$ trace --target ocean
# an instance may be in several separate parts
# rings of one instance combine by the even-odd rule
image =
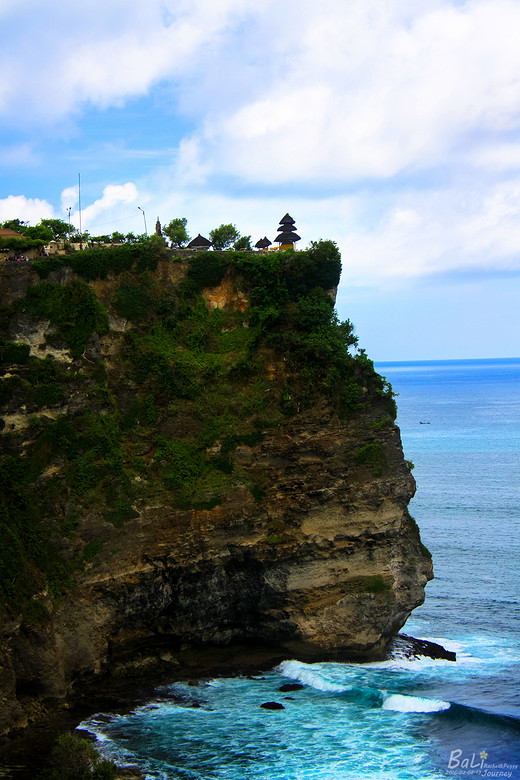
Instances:
[[[520,609],[519,604],[520,512],[520,359],[437,361],[377,364],[375,368],[389,380],[396,391],[405,457],[413,462],[418,491],[409,508],[420,526],[422,538],[433,554],[435,578],[427,587],[426,603],[414,612],[402,632],[435,641],[456,652],[458,661],[395,658],[381,663],[357,664],[325,663],[306,664],[290,659],[257,679],[238,678],[218,679],[196,685],[177,683],[158,689],[156,699],[126,715],[97,714],[80,724],[96,735],[101,753],[121,763],[138,765],[149,779],[175,780],[439,780],[443,778],[507,777],[520,780]],[[272,700],[283,705],[283,710],[264,710],[259,705]],[[281,693],[281,685],[300,683],[303,688]]]

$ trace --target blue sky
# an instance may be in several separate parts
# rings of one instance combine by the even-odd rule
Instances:
[[[66,219],[69,207],[78,226],[78,177],[81,173],[82,227],[95,235],[115,230],[144,232],[142,208],[149,228],[178,216],[187,217],[190,235],[205,234],[223,222],[233,222],[242,234],[274,239],[279,219],[288,211],[296,221],[302,247],[319,238],[334,238],[342,251],[343,273],[337,303],[339,316],[354,321],[361,344],[375,361],[519,356],[520,352],[520,48],[520,3],[515,0],[324,0],[146,0],[89,0],[88,4],[61,0],[0,0],[0,25],[5,33],[0,50],[0,221],[17,217],[34,224],[48,215]]]

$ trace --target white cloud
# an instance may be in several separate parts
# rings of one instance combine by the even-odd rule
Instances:
[[[502,182],[483,195],[480,211],[474,214],[468,215],[467,219],[460,225],[460,232],[464,242],[464,254],[466,258],[477,255],[483,258],[484,265],[486,257],[492,259],[503,268],[518,268],[520,264],[520,232],[518,228],[520,221],[520,179]]]
[[[89,103],[99,106],[120,105],[130,96],[144,95],[152,85],[162,79],[172,79],[192,70],[200,57],[201,49],[212,41],[233,17],[239,19],[244,0],[235,0],[189,3],[184,0],[95,0],[82,4],[59,0],[47,5],[43,14],[40,0],[27,0],[3,9],[3,29],[11,28],[12,34],[4,38],[0,54],[0,63],[3,76],[0,86],[0,114],[13,123],[17,116],[26,125],[31,122],[52,124]]]
[[[320,5],[311,0],[266,0],[261,5],[254,0],[102,0],[81,4],[57,0],[42,13],[38,0],[23,2],[24,24],[20,25],[18,4],[4,7],[4,27],[10,23],[15,33],[4,41],[0,54],[4,76],[0,90],[0,112],[8,122],[51,123],[94,105],[101,107],[123,104],[129,97],[145,95],[155,83],[170,82],[175,85],[175,99],[199,124],[198,133],[184,141],[181,157],[196,143],[198,168],[203,174],[222,173],[258,183],[379,178],[456,161],[481,132],[505,133],[518,128],[520,121],[520,6],[516,0],[470,0],[455,4],[449,0],[387,0],[325,0]],[[40,56],[42,39],[46,41],[45,57]]]
[[[415,284],[418,280],[448,273],[470,274],[477,270],[484,274],[520,269],[520,178],[494,184],[471,182],[434,189],[409,188],[398,193],[375,194],[370,190],[349,196],[341,195],[322,197],[315,195],[217,195],[184,186],[172,188],[170,182],[178,180],[170,170],[150,181],[139,181],[140,198],[146,195],[147,213],[159,215],[163,224],[178,216],[187,216],[189,234],[205,234],[222,223],[234,223],[242,234],[251,235],[254,243],[264,235],[274,240],[280,218],[287,210],[296,221],[297,231],[302,238],[301,248],[320,238],[336,240],[341,249],[343,266],[342,287],[367,287],[388,290]],[[471,197],[461,197],[461,190],[471,192]]]
[[[344,264],[343,285],[367,285],[386,288],[426,277],[449,273],[472,273],[479,269],[483,274],[501,271],[520,271],[520,233],[517,228],[520,218],[520,178],[490,187],[475,185],[471,198],[461,198],[458,188],[402,192],[396,198],[399,205],[383,209],[379,223],[370,230],[337,231],[336,235],[343,252]],[[368,212],[372,204],[367,200],[364,205]]]
[[[179,145],[174,175],[177,188],[180,186],[191,186],[204,183],[210,171],[210,167],[208,163],[202,163],[202,157],[203,151],[201,147],[200,140],[196,137],[182,139]]]
[[[488,142],[485,147],[472,151],[471,156],[471,162],[480,167],[485,168],[489,171],[496,172],[509,171],[520,168],[520,142],[513,142],[505,143],[499,142],[495,144],[491,144]]]
[[[510,0],[471,0],[457,7],[443,1],[410,5],[399,0],[382,5],[374,0],[366,0],[361,4],[328,2],[334,13],[314,4],[303,3],[301,37],[293,35],[285,53],[285,72],[269,81],[260,95],[246,96],[233,112],[208,117],[203,135],[216,170],[234,172],[247,180],[269,182],[275,177],[280,181],[386,178],[410,169],[424,169],[453,160],[477,132],[507,132],[520,126],[520,5]]]
[[[82,227],[95,232],[142,231],[143,221],[137,206],[145,207],[149,223],[186,215],[190,232],[205,234],[222,222],[234,222],[245,235],[274,237],[279,218],[288,210],[295,218],[303,243],[320,237],[337,239],[344,257],[344,284],[386,286],[457,268],[516,269],[519,255],[520,167],[520,4],[514,0],[329,0],[264,0],[96,0],[81,4],[57,0],[42,13],[38,0],[22,0],[1,7],[2,24],[14,30],[0,49],[0,113],[5,121],[51,133],[51,123],[76,116],[92,107],[121,106],[132,96],[145,95],[161,81],[161,94],[172,114],[171,136],[162,147],[175,162],[168,168],[164,160],[138,181],[120,138],[100,139],[90,170],[110,170],[111,156],[125,159],[129,169],[118,181],[136,181],[105,186],[102,197],[82,210]],[[71,206],[78,225],[77,187],[62,192],[62,214]],[[176,122],[179,108],[194,126],[179,143]],[[24,199],[13,215],[22,217],[31,200]],[[143,154],[132,136],[132,155]],[[21,157],[31,149],[17,144]],[[107,171],[105,182],[119,179]],[[41,41],[46,43],[46,57],[41,56]]]
[[[82,230],[99,230],[100,233],[111,232],[115,229],[114,224],[117,220],[123,206],[135,203],[139,194],[134,183],[128,182],[123,185],[108,185],[104,188],[102,197],[82,209],[81,216],[81,224]],[[80,214],[78,210],[72,215],[72,222],[79,227]],[[68,188],[72,192],[75,188]]]
[[[61,209],[62,213],[68,213],[68,209],[74,209],[78,202],[79,197],[78,190],[78,186],[72,186],[64,189],[61,194]]]
[[[29,198],[22,195],[16,196],[12,194],[7,197],[0,200],[0,222],[13,219],[19,219],[23,222],[28,222],[34,225],[38,223],[42,218],[52,218],[54,215],[52,206],[44,200]]]

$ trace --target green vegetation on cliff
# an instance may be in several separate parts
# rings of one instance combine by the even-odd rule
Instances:
[[[116,766],[113,762],[106,759],[102,759],[92,743],[88,739],[83,739],[72,733],[66,732],[57,739],[50,757],[51,768],[45,770],[39,774],[37,780],[113,780],[116,776]]]
[[[267,431],[289,425],[292,419],[319,403],[328,404],[340,418],[353,418],[378,397],[385,416],[376,425],[395,419],[395,404],[389,384],[377,374],[363,351],[357,351],[352,323],[338,320],[330,292],[338,285],[341,267],[339,251],[333,241],[315,242],[308,251],[266,252],[239,251],[168,255],[159,236],[147,241],[34,262],[41,281],[30,286],[24,298],[6,303],[2,312],[0,414],[3,419],[0,504],[0,591],[2,604],[24,613],[27,620],[45,620],[49,598],[59,601],[85,566],[93,566],[104,543],[103,532],[95,540],[81,535],[84,518],[98,518],[97,527],[121,526],[147,503],[166,504],[180,510],[212,510],[238,489],[260,505],[268,487],[261,468],[238,455],[261,444]],[[10,340],[10,326],[21,318],[45,324],[45,347],[69,349],[70,362],[38,355],[40,350]],[[380,472],[386,463],[379,444],[367,444],[350,458],[353,464]],[[208,291],[222,286],[221,304],[209,305]],[[124,323],[109,333],[109,316]],[[267,540],[272,545],[280,538],[278,533]],[[70,266],[74,279],[62,272]]]

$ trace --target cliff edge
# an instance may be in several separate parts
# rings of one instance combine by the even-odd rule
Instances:
[[[3,292],[0,404],[2,449],[0,525],[0,583],[2,598],[0,689],[0,733],[26,723],[35,701],[66,698],[83,680],[162,667],[180,671],[186,651],[248,644],[275,647],[281,658],[375,660],[424,598],[424,586],[432,576],[431,558],[407,509],[416,485],[404,459],[391,389],[363,352],[357,352],[352,324],[336,320],[332,303],[340,272],[339,254],[333,242],[318,242],[305,252],[208,252],[174,257],[153,241],[151,245],[85,253],[81,256],[1,269]]]

